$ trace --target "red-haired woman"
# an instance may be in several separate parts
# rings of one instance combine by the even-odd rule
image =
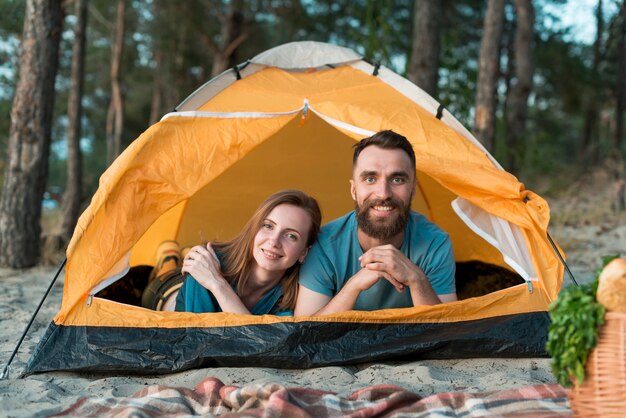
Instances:
[[[297,190],[284,190],[269,196],[258,208],[239,234],[228,242],[194,246],[184,258],[182,272],[188,275],[176,298],[176,311],[197,312],[229,312],[259,315],[265,314],[292,315],[297,295],[299,269],[316,237],[320,227],[321,215],[317,200]]]

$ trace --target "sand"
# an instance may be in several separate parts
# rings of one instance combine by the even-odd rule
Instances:
[[[50,373],[21,378],[19,376],[38,341],[60,306],[62,291],[62,276],[44,304],[15,359],[8,379],[0,381],[0,416],[17,417],[44,416],[60,412],[84,396],[127,396],[150,384],[192,387],[208,376],[215,376],[227,384],[244,385],[252,383],[276,382],[289,387],[307,387],[335,392],[345,396],[360,388],[381,383],[396,384],[423,396],[441,392],[458,391],[478,392],[517,388],[530,385],[555,382],[547,358],[527,359],[475,359],[376,363],[345,367],[329,367],[301,370],[261,368],[207,368],[154,377],[84,375],[65,373]],[[0,269],[0,366],[4,367],[31,316],[57,270],[48,266],[21,271]],[[567,253],[570,266],[580,283],[593,280],[595,269],[600,266],[602,256],[613,254],[626,255],[626,223],[616,219],[593,225],[574,225],[563,222],[551,231]]]

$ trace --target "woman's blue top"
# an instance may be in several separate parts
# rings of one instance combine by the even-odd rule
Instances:
[[[216,312],[222,312],[222,310],[213,294],[196,281],[191,275],[187,274],[185,281],[178,294],[176,300],[176,306],[175,310],[179,312],[207,313]],[[256,315],[260,315],[269,314],[281,316],[292,316],[294,312],[282,310],[278,307],[278,302],[282,295],[282,286],[279,284],[266,293],[260,300],[251,310],[251,314]]]

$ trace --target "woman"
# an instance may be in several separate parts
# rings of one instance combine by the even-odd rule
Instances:
[[[269,196],[260,206],[235,238],[226,242],[194,246],[184,258],[182,272],[188,275],[176,299],[176,311],[197,312],[228,312],[259,315],[268,314],[292,316],[297,294],[299,269],[320,228],[321,214],[317,201],[303,192],[295,190],[284,190]]]

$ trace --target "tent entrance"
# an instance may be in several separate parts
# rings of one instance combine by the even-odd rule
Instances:
[[[298,115],[280,130],[257,146],[208,184],[200,188],[191,198],[176,205],[160,217],[146,232],[133,248],[129,264],[134,267],[116,287],[124,290],[121,294],[128,294],[128,287],[139,286],[142,290],[147,284],[146,273],[155,262],[155,250],[163,240],[177,240],[182,247],[196,245],[204,240],[221,241],[232,238],[267,196],[280,189],[295,188],[303,190],[319,199],[324,217],[324,223],[343,215],[351,210],[354,204],[349,193],[349,183],[354,140],[329,124],[312,112],[305,121]],[[470,290],[475,287],[476,281],[486,280],[488,291],[503,289],[494,278],[505,277],[502,282],[508,285],[523,283],[519,276],[508,269],[499,251],[467,227],[452,209],[451,202],[457,197],[425,173],[417,172],[419,186],[412,204],[413,209],[425,215],[451,235],[459,268],[458,283],[470,283]],[[100,296],[127,303],[119,298],[115,289],[109,289]],[[481,289],[465,291],[467,297],[489,292]],[[142,300],[135,289],[131,300]]]
[[[130,265],[153,265],[155,251],[161,241],[175,239],[183,246],[195,245],[203,240],[218,241],[230,239],[236,234],[262,201],[270,194],[284,188],[295,188],[303,190],[317,198],[322,209],[324,223],[343,215],[353,209],[354,204],[349,193],[349,183],[354,140],[311,112],[304,122],[298,115],[280,130],[253,149],[212,181],[202,187],[189,199],[178,204],[162,215],[144,234],[133,248],[130,259]],[[453,211],[451,202],[458,197],[425,173],[418,172],[417,177],[420,184],[412,204],[413,209],[423,214],[451,235],[457,261],[479,260],[508,268],[499,251],[471,230]],[[184,161],[179,168],[184,171]]]

